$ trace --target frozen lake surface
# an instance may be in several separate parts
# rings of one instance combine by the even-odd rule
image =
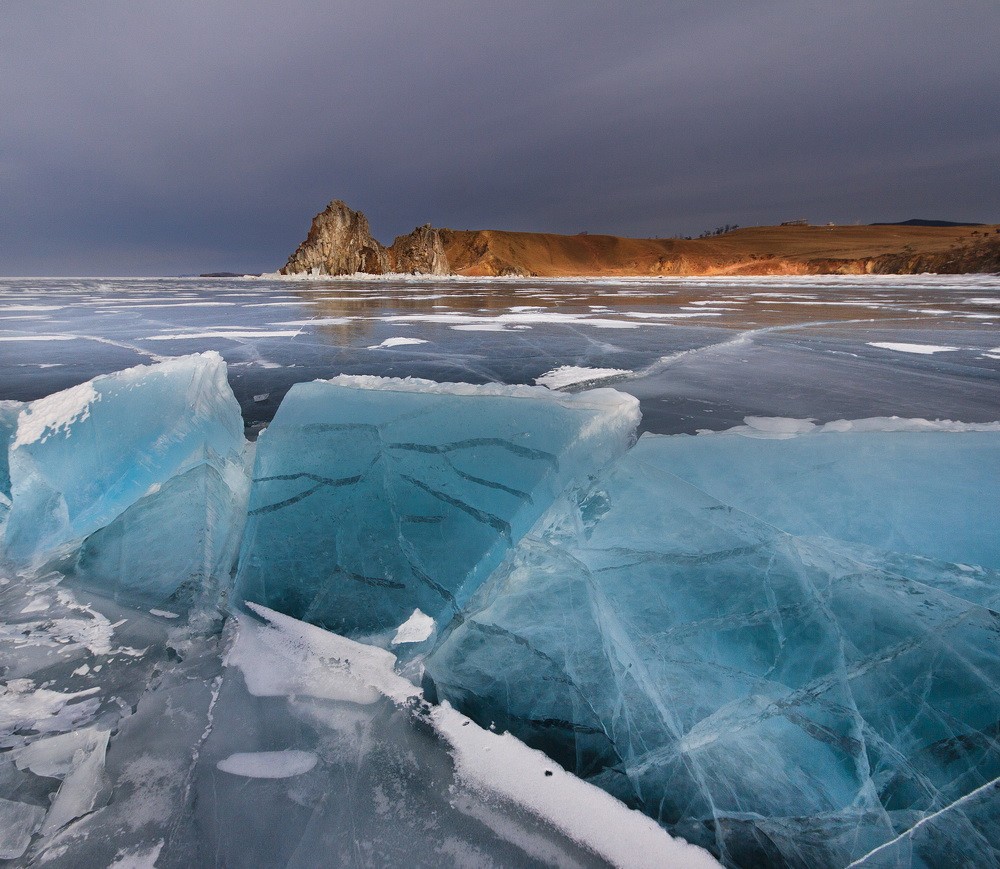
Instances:
[[[1000,282],[996,277],[633,280],[0,280],[0,861],[27,866],[439,866],[682,867],[1000,865],[1000,644],[1000,550],[994,525],[1000,502]]]
[[[987,422],[1000,417],[1000,278],[993,276],[854,277],[542,280],[538,279],[410,279],[282,281],[255,279],[89,279],[41,278],[0,280],[0,399],[32,400],[105,373],[145,362],[212,349],[222,353],[248,428],[268,422],[291,384],[345,373],[422,377],[438,381],[535,383],[571,390],[599,381],[638,396],[643,412],[642,429],[664,434],[728,428],[748,415],[811,418],[820,421],[893,415]]]

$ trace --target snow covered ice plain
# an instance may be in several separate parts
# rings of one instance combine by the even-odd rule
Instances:
[[[874,866],[1000,865],[1000,615],[1000,540],[1000,279],[916,277],[637,281],[333,281],[8,279],[0,281],[0,527],[0,857],[19,865],[695,866],[725,865]]]

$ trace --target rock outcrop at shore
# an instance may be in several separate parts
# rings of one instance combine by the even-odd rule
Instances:
[[[388,249],[372,236],[367,218],[363,213],[352,209],[340,200],[334,200],[321,212],[314,217],[307,237],[290,257],[280,272],[284,274],[311,274],[329,276],[356,274],[408,273],[446,275],[453,274],[442,238],[442,232],[428,224],[415,228],[410,234],[399,236]]]
[[[488,230],[452,230],[423,225],[385,247],[372,237],[366,217],[337,199],[314,218],[309,234],[284,266],[281,273],[327,275],[413,273],[436,275],[556,277],[609,276],[785,275],[840,274],[985,273],[1000,271],[1000,226],[897,224],[858,226],[783,225],[740,229],[699,239],[665,238],[641,239],[592,234],[566,235]]]
[[[410,273],[440,275],[447,275],[452,273],[447,254],[442,239],[442,231],[434,228],[429,223],[414,229],[411,233],[397,237],[388,251],[391,271],[398,273]]]
[[[314,217],[307,237],[289,258],[286,264],[281,270],[281,274],[300,274],[339,275],[359,273],[374,274],[383,274],[389,271],[389,261],[387,251],[371,234],[369,224],[365,215],[348,207],[343,201],[334,200],[321,212]]]

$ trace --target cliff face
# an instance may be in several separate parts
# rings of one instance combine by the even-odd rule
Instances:
[[[407,235],[397,237],[389,249],[389,260],[391,271],[399,273],[413,273],[437,275],[447,275],[452,273],[449,261],[442,239],[442,231],[425,224],[416,228]]]
[[[437,229],[425,224],[398,238],[388,249],[372,237],[366,217],[337,200],[315,217],[308,235],[281,271],[285,274],[420,273],[433,275],[574,277],[579,276],[636,276],[755,275],[961,273],[1000,271],[1000,227],[899,225],[751,227],[701,239],[639,239],[600,235],[565,235],[484,230],[473,231]]]
[[[324,275],[340,275],[358,273],[383,274],[389,271],[389,261],[386,249],[372,237],[367,218],[360,212],[352,210],[342,201],[334,200],[321,212],[315,216],[306,239],[298,247],[281,270],[282,274],[314,273]]]

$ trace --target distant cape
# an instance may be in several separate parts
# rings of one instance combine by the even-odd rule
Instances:
[[[366,215],[335,199],[312,220],[308,234],[280,271],[283,275],[332,276],[358,274],[402,274],[545,277],[854,274],[884,274],[1000,272],[1000,226],[913,219],[902,223],[859,226],[810,225],[802,220],[781,225],[735,229],[696,239],[678,238],[642,239],[582,233],[575,235],[484,230],[455,230],[422,225],[385,246],[373,237]]]

